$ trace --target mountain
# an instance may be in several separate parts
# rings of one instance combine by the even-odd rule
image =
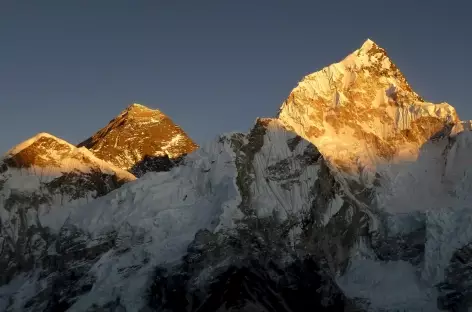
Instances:
[[[97,157],[106,161],[124,170],[136,171],[137,175],[142,175],[146,168],[150,167],[149,164],[155,157],[158,161],[178,160],[184,155],[193,151],[198,147],[187,135],[186,133],[167,116],[158,110],[150,109],[142,105],[134,103],[128,107],[116,117],[110,121],[108,125],[97,132],[91,137],[78,145],[80,147],[85,147],[92,151]]]
[[[416,159],[420,147],[432,136],[443,128],[445,124],[452,124],[459,121],[455,108],[446,103],[434,104],[427,102],[416,93],[412,89],[401,72],[390,59],[385,51],[371,40],[367,40],[363,45],[340,62],[327,67],[302,79],[283,104],[279,112],[279,118],[286,126],[316,145],[325,156],[330,158],[339,165],[355,169],[359,166],[390,162],[408,161]]]
[[[0,264],[8,269],[0,281],[0,310],[11,311],[438,311],[465,311],[472,307],[472,225],[472,160],[469,156],[472,151],[471,122],[461,121],[451,105],[428,103],[414,92],[382,48],[369,40],[344,60],[303,79],[280,108],[278,118],[258,118],[249,133],[224,133],[179,160],[179,164],[164,172],[151,172],[104,195],[80,204],[58,206],[55,202],[0,202],[3,235],[0,239],[0,246],[21,251]],[[6,219],[12,207],[21,217]]]
[[[69,200],[93,196],[101,196],[127,182],[133,181],[137,178],[130,173],[95,157],[92,153],[85,148],[78,148],[65,141],[47,133],[40,133],[10,149],[0,161],[0,180],[4,187],[8,186],[19,191],[18,196],[22,195],[23,191],[47,192],[49,197],[59,193],[63,201],[65,196]],[[14,193],[8,192],[7,197],[11,199]]]
[[[37,261],[48,252],[41,248],[51,243],[51,237],[49,227],[54,225],[60,220],[67,217],[67,207],[77,207],[104,195],[128,182],[136,179],[132,174],[95,157],[91,152],[84,148],[78,148],[52,135],[45,133],[40,133],[12,148],[0,161],[0,266],[2,270],[0,277],[0,285],[3,285],[19,274],[25,273],[35,268]],[[0,311],[6,308],[0,304]]]
[[[55,175],[73,171],[86,172],[95,169],[111,175],[116,175],[118,180],[131,181],[135,179],[133,175],[126,171],[95,157],[92,153],[85,148],[78,148],[65,141],[47,133],[40,133],[35,136],[17,145],[7,152],[3,159],[3,164],[4,168],[30,169],[38,171],[45,175]]]
[[[317,212],[312,222],[327,222],[331,198],[324,199],[322,180],[335,183],[326,164],[315,147],[292,133],[285,131],[277,120],[260,119],[249,134],[237,133],[222,135],[187,156],[181,165],[168,172],[151,173],[85,205],[65,208],[62,213],[50,218],[61,219],[48,227],[50,239],[36,248],[33,254],[42,255],[34,259],[39,274],[17,275],[0,288],[0,298],[10,310],[36,311],[40,310],[97,311],[104,309],[115,311],[138,311],[146,306],[156,310],[165,305],[169,311],[182,311],[191,296],[195,297],[192,310],[215,311],[226,306],[225,293],[208,295],[212,287],[218,287],[219,272],[234,276],[236,287],[240,278],[248,281],[248,291],[243,298],[235,298],[231,309],[243,311],[259,304],[252,291],[260,292],[260,284],[274,283],[274,289],[261,292],[257,297],[261,299],[270,295],[264,309],[288,306],[301,308],[294,287],[316,290],[322,285],[327,289],[304,308],[323,309],[320,298],[326,294],[339,301],[330,301],[327,295],[325,304],[344,307],[348,302],[330,276],[317,269],[318,264],[303,263],[314,270],[309,273],[320,281],[311,287],[309,281],[301,282],[296,278],[287,276],[283,285],[276,286],[271,276],[275,274],[279,275],[285,261],[289,262],[298,256],[290,246],[301,244],[302,219],[309,214],[312,203],[316,200],[324,207]],[[294,266],[293,273],[303,277],[303,273]],[[288,299],[291,303],[281,301],[286,291]],[[183,264],[180,260],[184,255],[187,259]],[[270,244],[271,248],[266,250],[264,244]],[[42,285],[40,290],[34,285]]]

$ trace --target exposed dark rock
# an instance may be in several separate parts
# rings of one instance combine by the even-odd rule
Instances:
[[[189,248],[189,254],[185,257],[183,265],[170,269],[160,267],[156,268],[155,275],[148,294],[149,306],[155,311],[258,311],[343,311],[349,302],[331,278],[321,270],[317,264],[310,258],[296,260],[286,267],[277,264],[276,260],[269,260],[257,257],[261,252],[239,254],[231,252],[228,254],[229,249],[251,249],[250,245],[233,238],[221,245],[214,242],[219,238],[212,234],[203,231]],[[198,277],[201,272],[213,264],[217,256],[220,261],[228,256],[232,257],[237,254],[237,260],[229,261],[230,264],[218,269],[202,282]],[[229,245],[233,247],[223,247]]]
[[[78,171],[64,172],[60,177],[56,178],[50,182],[45,183],[45,186],[51,194],[59,194],[62,196],[68,196],[72,200],[86,197],[88,193],[94,194],[93,197],[100,197],[105,195],[124,184],[125,181],[118,179],[116,175],[112,175],[104,173],[99,170],[94,170],[92,169],[90,173],[83,173]]]
[[[293,138],[287,141],[287,144],[292,152],[294,151],[297,146],[303,139],[303,138],[297,135]]]
[[[183,154],[179,157],[170,159],[167,154],[163,156],[151,156],[147,155],[140,161],[133,166],[129,171],[137,177],[143,176],[146,172],[156,172],[169,171],[173,168],[180,165],[183,161],[186,154]]]
[[[425,227],[407,234],[401,235],[396,235],[392,237],[385,237],[381,239],[374,240],[374,244],[372,246],[375,253],[376,253],[380,260],[385,261],[398,261],[400,260],[409,262],[415,265],[419,265],[424,259],[424,254],[426,239]]]
[[[456,251],[452,257],[449,265],[445,271],[446,276],[444,281],[437,286],[441,294],[438,298],[438,306],[443,309],[447,309],[450,311],[456,312],[468,311],[469,307],[472,306],[472,243],[469,243]]]

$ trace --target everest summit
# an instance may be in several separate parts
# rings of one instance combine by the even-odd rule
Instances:
[[[85,147],[92,151],[97,157],[117,166],[125,170],[136,171],[141,175],[147,164],[142,162],[149,162],[153,157],[158,158],[177,159],[195,150],[197,146],[178,125],[177,125],[168,117],[160,111],[151,109],[136,103],[129,106],[115,118],[109,122],[107,126],[103,128],[86,140],[78,145],[80,147]]]

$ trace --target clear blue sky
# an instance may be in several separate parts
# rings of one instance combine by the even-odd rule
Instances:
[[[377,1],[217,0],[160,1],[156,0],[56,0],[0,0],[0,152],[41,131],[49,132],[76,144],[103,126],[129,104],[135,102],[160,109],[178,123],[199,143],[211,139],[219,133],[236,130],[247,131],[257,116],[272,116],[301,77],[339,60],[360,46],[369,37],[386,49],[417,92],[430,101],[447,101],[456,107],[463,119],[472,118],[472,106],[469,93],[472,86],[472,25],[470,1],[412,1]]]

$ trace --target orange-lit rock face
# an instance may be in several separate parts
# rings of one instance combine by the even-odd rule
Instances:
[[[198,146],[188,137],[184,131],[169,118],[161,112],[157,110],[153,110],[138,104],[133,104],[125,110],[105,127],[100,130],[91,137],[78,145],[90,149],[97,157],[113,164],[123,169],[128,170],[147,156],[152,156],[167,155],[171,158],[177,158],[182,155],[194,151]]]
[[[80,173],[89,173],[92,171],[101,172],[111,175],[116,175],[119,180],[130,181],[136,179],[133,175],[126,171],[95,157],[91,152],[84,148],[78,148],[61,139],[46,133],[40,133],[35,136],[21,143],[13,148],[8,152],[3,160],[3,165],[12,168],[20,168],[31,169],[38,174],[52,176],[60,175],[71,172]]]
[[[62,160],[70,157],[77,160],[83,155],[79,155],[71,153],[75,147],[69,144],[60,141],[51,136],[44,135],[39,137],[30,145],[7,158],[5,161],[9,166],[16,168],[23,168],[38,167],[42,168],[51,167],[60,167]],[[88,164],[90,160],[84,159]]]
[[[429,138],[449,124],[460,121],[454,108],[447,103],[435,104],[426,102],[412,90],[403,75],[389,58],[385,50],[368,39],[363,46],[338,63],[329,66],[317,72],[304,77],[283,104],[279,112],[279,118],[286,126],[315,144],[324,156],[346,166],[365,165],[416,158],[419,147],[426,142]]]

